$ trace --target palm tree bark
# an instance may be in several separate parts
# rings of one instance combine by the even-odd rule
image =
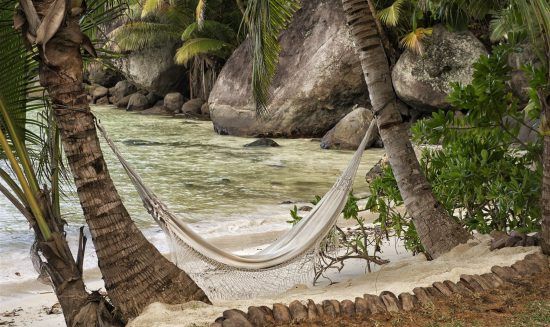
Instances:
[[[435,258],[445,253],[457,245],[466,242],[470,237],[469,233],[450,217],[434,196],[430,185],[422,171],[409,138],[407,124],[403,121],[398,107],[405,105],[397,99],[392,83],[389,64],[376,23],[376,19],[371,10],[367,0],[342,0],[343,6],[348,24],[361,62],[371,101],[377,121],[378,127],[396,180],[407,210],[412,218],[421,242],[430,257]]]
[[[47,90],[52,100],[57,125],[60,130],[64,150],[76,184],[78,196],[96,249],[99,264],[110,299],[126,320],[135,317],[149,304],[157,301],[167,303],[180,303],[192,300],[209,301],[205,294],[188,275],[165,258],[144,236],[131,219],[119,196],[111,179],[102,153],[96,131],[94,117],[90,110],[83,86],[83,65],[80,50],[81,34],[78,18],[67,15],[66,20],[54,36],[40,52],[40,82]],[[41,19],[51,5],[51,1],[46,2],[36,1],[35,5]]]
[[[542,92],[539,91],[539,97],[541,104],[541,111],[542,115],[541,120],[543,139],[543,169],[542,192],[541,198],[542,216],[541,227],[542,249],[543,253],[550,255],[550,95],[546,95]]]

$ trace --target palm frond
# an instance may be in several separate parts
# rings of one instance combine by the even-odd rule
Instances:
[[[234,45],[216,39],[200,38],[195,38],[187,41],[178,49],[174,58],[177,64],[185,64],[191,59],[196,56],[201,55],[213,55],[223,59],[228,57],[231,53],[234,48]]]
[[[423,28],[419,27],[421,28],[417,28],[404,36],[400,41],[400,45],[405,48],[410,50],[419,55],[423,55],[423,45],[422,43],[423,39],[432,35],[433,29],[431,28]]]
[[[250,42],[252,49],[252,89],[256,107],[257,114],[261,116],[267,113],[267,106],[270,96],[269,89],[277,67],[279,54],[281,49],[278,39],[282,31],[286,28],[295,12],[299,9],[299,0],[250,0],[247,4],[244,21],[247,26]]]
[[[209,20],[204,20],[202,28],[200,28],[198,22],[194,22],[187,27],[182,34],[181,38],[185,41],[194,38],[211,38],[220,40],[228,43],[232,43],[236,42],[237,36],[234,30],[229,26],[225,24],[215,21]]]
[[[141,13],[141,18],[144,18],[156,12],[165,5],[167,4],[165,0],[145,0],[143,4],[142,10]]]
[[[140,21],[128,23],[117,28],[111,34],[112,41],[123,51],[133,51],[160,46],[173,42],[179,39],[180,35],[178,30],[174,29],[172,25],[166,24]]]
[[[198,2],[195,11],[196,22],[197,22],[199,29],[202,29],[204,24],[205,18],[206,4],[206,0],[198,0]]]
[[[405,4],[406,0],[396,0],[390,6],[379,11],[377,15],[381,22],[388,26],[393,26],[391,27],[397,26],[400,20],[403,9],[403,5]]]

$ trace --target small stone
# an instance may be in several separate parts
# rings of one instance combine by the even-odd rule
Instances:
[[[280,145],[276,142],[274,140],[267,138],[261,138],[248,144],[244,145],[244,147],[279,147]]]
[[[336,300],[330,300],[335,310],[337,316],[340,316],[341,312],[340,302]]]
[[[269,325],[275,322],[272,309],[266,306],[260,306],[260,310],[262,310],[265,314],[265,318]]]
[[[447,296],[447,297],[452,295],[453,293],[446,285],[441,282],[436,282],[432,284],[434,288],[435,288],[440,291],[443,295]]]
[[[490,250],[493,251],[497,249],[501,249],[504,248],[508,239],[508,237],[507,236],[502,238],[493,240],[491,242]]]
[[[354,302],[350,300],[343,300],[340,304],[342,316],[348,318],[354,318],[355,316],[356,311]]]
[[[169,111],[174,112],[174,113],[179,111],[183,105],[184,103],[184,98],[182,94],[178,92],[173,92],[165,95],[164,100],[164,107]]]
[[[319,317],[324,318],[326,316],[324,312],[324,309],[322,304],[316,304],[317,312],[318,310]]]
[[[99,105],[108,105],[110,104],[109,100],[107,96],[103,96],[105,97],[102,97],[98,99],[97,98],[96,104]]]
[[[222,327],[254,327],[246,318],[240,317],[232,317],[234,318],[227,319],[222,322]]]
[[[496,230],[492,230],[489,235],[493,238],[493,241],[495,241],[507,238],[508,236],[509,235],[505,232]]]
[[[355,304],[356,314],[359,319],[363,319],[370,315],[370,311],[368,307],[367,301],[364,298],[360,297],[356,297],[355,300]]]
[[[461,275],[460,276],[460,281],[461,281],[466,284],[464,285],[473,291],[476,292],[481,292],[483,291],[483,287],[469,275],[463,274]]]
[[[392,292],[392,296],[386,293],[385,295],[384,293],[380,295],[380,297],[384,304],[388,312],[399,312],[400,303],[393,293]]]
[[[148,100],[145,95],[144,95],[140,93],[135,93],[130,96],[127,107],[126,108],[127,111],[140,111],[148,108],[149,104],[148,105]]]
[[[225,319],[229,319],[237,317],[240,318],[245,318],[246,320],[246,313],[243,312],[243,311],[236,309],[229,309],[231,310],[226,310],[223,312],[223,316]]]
[[[484,290],[488,290],[493,288],[492,283],[490,283],[480,276],[478,275],[472,275],[472,277]]]
[[[525,242],[525,246],[527,247],[536,246],[537,240],[535,237],[531,236],[527,236]]]
[[[490,270],[504,281],[511,281],[516,279],[520,277],[517,271],[509,267],[493,266]]]
[[[302,206],[297,210],[301,211],[305,211],[308,212],[312,210],[313,208],[310,206]]]
[[[322,303],[323,309],[325,316],[332,319],[337,317],[336,311],[334,307],[332,302],[329,300],[324,300]]]
[[[516,245],[516,243],[521,242],[523,239],[521,237],[517,236],[510,236],[506,242],[504,247],[512,247]]]
[[[446,286],[446,287],[454,293],[456,293],[462,295],[468,295],[472,293],[470,290],[462,285],[457,284],[459,283],[454,283],[448,280],[447,280],[442,283]]]
[[[538,265],[526,260],[520,260],[513,264],[511,267],[515,270],[521,275],[527,276],[536,274],[537,273],[542,272],[542,270]]]
[[[413,289],[414,296],[415,295],[416,296],[419,302],[423,305],[429,305],[433,304],[433,303],[425,288],[417,287]]]
[[[273,313],[274,319],[276,323],[289,323],[291,322],[291,318],[289,309],[284,305],[280,303],[277,303],[273,305]]]
[[[433,287],[426,287],[425,289],[428,295],[429,296],[433,298],[434,300],[437,299],[444,299],[445,297],[440,291]]]
[[[492,273],[486,273],[479,276],[484,279],[485,279],[486,282],[491,285],[492,288],[497,288],[501,286],[504,282],[496,275]]]
[[[293,322],[297,322],[299,323],[307,321],[308,314],[306,308],[300,301],[296,300],[289,304],[289,309],[292,319]]]
[[[308,320],[311,322],[316,322],[320,321],[320,314],[317,306],[313,300],[309,299],[307,304],[308,316]]]
[[[372,314],[383,313],[387,310],[383,302],[380,298],[380,297],[370,294],[364,294],[364,296],[363,296],[367,303],[367,305],[369,309]]]
[[[250,306],[248,309],[248,319],[249,321],[253,326],[262,327],[267,325],[267,321],[265,317],[266,313],[258,307]]]
[[[91,94],[94,101],[100,98],[106,97],[108,95],[109,91],[108,89],[102,86],[95,86],[93,89],[92,94]]]
[[[204,103],[203,99],[196,98],[188,101],[183,104],[180,111],[184,114],[192,116],[201,115],[202,106]]]
[[[418,306],[418,300],[416,296],[409,293],[402,293],[399,295],[399,299],[402,304],[402,307],[404,311],[410,311],[414,309],[414,308]]]
[[[529,262],[536,265],[537,266],[542,270],[540,271],[547,271],[550,269],[548,256],[544,255],[540,253],[534,253],[526,256],[525,255],[524,261]]]

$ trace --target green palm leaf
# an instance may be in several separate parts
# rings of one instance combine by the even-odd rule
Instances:
[[[201,55],[213,55],[223,59],[228,57],[231,53],[234,48],[232,44],[227,43],[220,40],[205,38],[195,38],[187,41],[178,49],[174,58],[176,63],[181,64],[185,64],[191,59],[196,56]]]
[[[267,104],[270,97],[269,88],[277,68],[279,54],[281,49],[278,39],[281,32],[286,28],[295,12],[299,9],[299,0],[250,0],[247,4],[244,20],[247,27],[252,49],[252,86],[253,96],[255,101],[257,114],[261,116],[267,113]]]
[[[392,3],[392,5],[379,11],[378,16],[381,22],[388,26],[397,26],[402,16],[403,8],[404,3],[405,4],[406,0],[397,0]]]
[[[132,51],[159,46],[179,40],[181,32],[176,29],[170,24],[147,22],[139,21],[141,22],[132,22],[119,27],[112,32],[111,35],[113,42],[115,42],[122,51]]]
[[[188,40],[194,38],[211,38],[220,40],[224,41],[228,43],[235,43],[237,38],[235,31],[229,26],[225,24],[216,21],[208,20],[204,20],[202,28],[199,26],[198,22],[194,22],[187,27],[182,34],[182,40]]]

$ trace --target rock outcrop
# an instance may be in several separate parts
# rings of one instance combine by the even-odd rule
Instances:
[[[146,96],[140,93],[135,93],[130,96],[128,104],[126,110],[129,111],[140,111],[148,108],[149,107],[148,102],[148,100]]]
[[[141,88],[159,95],[163,96],[173,91],[181,91],[185,88],[186,82],[186,74],[183,66],[176,65],[173,58],[175,51],[176,45],[172,44],[168,44],[165,46],[158,48],[145,49],[129,53],[124,58],[117,61],[118,67],[129,81]]]
[[[203,99],[197,98],[196,99],[192,99],[186,102],[181,106],[180,105],[181,109],[180,112],[184,114],[193,116],[200,115],[202,114],[201,109],[204,103]]]
[[[251,70],[249,45],[246,41],[233,53],[221,72],[209,98],[209,110],[215,129],[218,133],[245,136],[300,137],[321,137],[351,110],[355,104],[366,106],[368,97],[367,88],[363,77],[359,59],[354,50],[340,3],[336,0],[311,0],[303,3],[289,27],[280,38],[282,49],[278,70],[271,87],[272,96],[268,106],[271,116],[266,119],[257,119],[250,86]]]
[[[92,84],[97,84],[108,88],[114,86],[117,82],[121,80],[122,77],[120,73],[110,68],[108,68],[99,63],[95,62],[89,65],[86,69],[87,80]]]
[[[128,81],[126,80],[122,80],[124,81],[119,81],[115,86],[109,89],[109,92],[112,97],[112,103],[117,105],[119,101],[128,96],[136,92],[137,90],[135,86]],[[126,99],[126,103],[128,102]]]
[[[484,45],[470,32],[450,32],[444,27],[440,25],[434,27],[432,36],[424,41],[425,45],[423,55],[418,55],[408,49],[402,54],[392,71],[393,85],[399,98],[417,110],[427,112],[440,109],[449,109],[447,98],[452,89],[451,83],[456,82],[466,85],[472,81],[473,65],[482,55],[488,55]]]
[[[177,92],[173,92],[166,94],[163,101],[164,107],[169,111],[174,113],[179,111],[181,108],[184,102],[184,98],[182,94]]]
[[[371,110],[361,107],[355,109],[338,122],[336,126],[333,128],[322,138],[320,146],[324,149],[343,149],[356,150],[360,144],[372,121],[374,116]],[[379,139],[378,131],[372,135],[371,139],[367,141],[367,148],[372,147]]]

